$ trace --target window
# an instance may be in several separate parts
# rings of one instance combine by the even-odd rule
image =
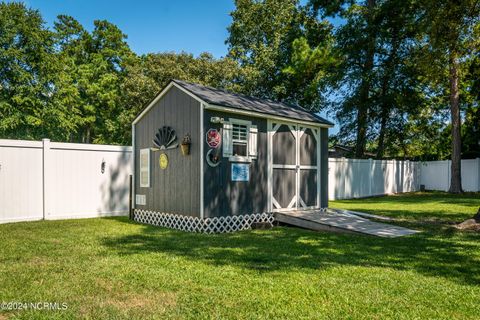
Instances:
[[[241,162],[251,162],[251,160],[257,157],[257,127],[249,121],[231,118],[231,119],[223,124],[223,140],[222,144],[224,157],[228,157],[230,161]]]
[[[140,167],[140,187],[150,187],[150,149],[146,148],[148,149],[141,149],[140,152],[140,161],[139,165]]]
[[[240,156],[247,157],[248,155],[247,149],[248,143],[248,138],[247,140],[248,132],[248,126],[244,124],[242,124],[232,123],[232,130],[233,156],[239,157]]]

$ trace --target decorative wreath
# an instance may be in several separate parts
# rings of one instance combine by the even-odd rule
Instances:
[[[211,149],[207,152],[206,159],[207,164],[211,167],[217,167],[220,163],[220,156],[215,152],[214,154],[214,151],[218,151],[215,149]]]

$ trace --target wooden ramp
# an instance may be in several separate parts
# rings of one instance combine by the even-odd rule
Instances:
[[[291,225],[318,231],[328,231],[346,233],[359,233],[383,237],[393,238],[417,233],[418,231],[383,223],[375,222],[369,220],[356,214],[350,213],[346,210],[338,211],[334,209],[327,209],[326,211],[314,210],[277,212],[274,214],[277,221]]]

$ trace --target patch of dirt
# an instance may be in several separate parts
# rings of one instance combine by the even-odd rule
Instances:
[[[50,262],[48,258],[42,257],[37,256],[35,257],[34,257],[28,261],[28,264],[33,266],[37,266],[41,267],[42,266],[47,266]]]
[[[1,314],[0,312],[0,320],[8,320],[9,318],[10,317],[6,314]]]
[[[465,220],[465,221],[459,224],[455,225],[455,229],[456,228],[460,230],[466,230],[480,232],[480,222],[477,220],[473,218],[471,219]]]
[[[158,292],[159,293],[141,294],[134,293],[130,294],[121,294],[115,297],[111,297],[104,301],[105,305],[109,305],[121,310],[125,311],[131,309],[159,309],[163,312],[168,308],[176,306],[176,296],[174,293]]]
[[[177,295],[172,292],[161,292],[151,291],[139,293],[137,292],[125,292],[125,287],[119,282],[113,282],[106,279],[98,278],[96,282],[97,287],[101,288],[99,293],[97,295],[86,297],[86,303],[83,303],[79,313],[88,318],[95,309],[101,309],[107,307],[111,307],[127,314],[131,311],[145,310],[150,312],[154,309],[156,313],[162,313],[171,308],[176,306],[177,300]]]

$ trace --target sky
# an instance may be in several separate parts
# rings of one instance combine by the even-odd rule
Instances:
[[[206,51],[211,53],[218,58],[226,55],[227,51],[225,40],[228,35],[227,28],[231,22],[230,12],[234,10],[233,0],[145,0],[118,0],[114,1],[98,0],[28,0],[24,2],[27,6],[40,11],[48,26],[52,27],[54,19],[60,14],[66,14],[75,18],[88,30],[92,29],[94,20],[107,20],[118,26],[128,37],[127,41],[132,50],[139,54],[155,52],[173,51],[177,52],[184,51],[197,55]]]

